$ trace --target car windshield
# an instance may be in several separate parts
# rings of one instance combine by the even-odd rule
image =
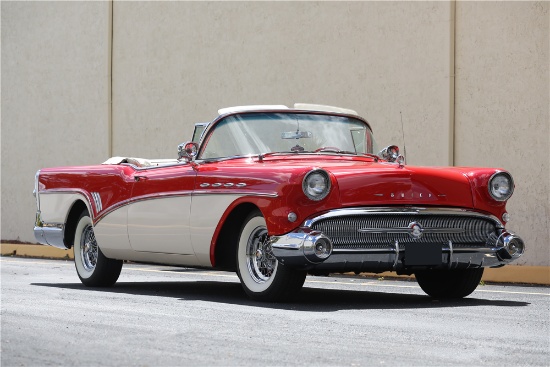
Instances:
[[[372,132],[365,122],[351,117],[319,114],[289,113],[247,113],[229,116],[217,123],[206,137],[198,159],[208,159],[278,152],[292,152],[296,153],[321,151],[326,152],[362,154],[373,153]]]

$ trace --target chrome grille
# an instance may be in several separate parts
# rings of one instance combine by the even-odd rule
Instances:
[[[314,223],[312,229],[322,231],[333,243],[334,249],[386,249],[395,246],[396,240],[402,248],[408,243],[437,243],[446,244],[451,240],[454,247],[485,247],[488,239],[496,233],[496,226],[494,222],[488,219],[473,216],[455,215],[381,214],[374,214],[370,215],[355,215],[327,218]],[[427,231],[419,238],[415,238],[406,231],[411,222],[417,222]],[[377,233],[376,229],[395,229],[400,228],[403,233]],[[439,230],[448,230],[449,233],[435,233]],[[365,232],[358,232],[359,229],[370,229]],[[434,229],[434,232],[429,233],[428,229]]]

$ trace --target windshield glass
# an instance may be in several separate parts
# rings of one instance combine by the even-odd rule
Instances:
[[[276,152],[313,152],[320,150],[328,152],[365,153],[373,153],[372,140],[372,133],[366,123],[360,120],[343,116],[322,115],[295,113],[248,113],[229,116],[218,123],[206,138],[205,145],[198,159],[208,159]]]

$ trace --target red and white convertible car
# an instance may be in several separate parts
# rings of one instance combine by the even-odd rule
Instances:
[[[35,236],[40,243],[66,249],[74,247],[76,271],[86,286],[111,286],[118,279],[124,260],[236,271],[247,294],[254,299],[273,301],[288,299],[300,290],[307,274],[326,274],[334,272],[373,272],[394,271],[400,274],[413,274],[424,291],[433,298],[465,297],[476,289],[485,267],[500,267],[520,257],[525,250],[522,239],[504,228],[509,216],[505,204],[512,194],[514,185],[511,175],[504,170],[491,168],[433,167],[415,167],[406,165],[396,146],[390,146],[374,155],[372,129],[366,121],[351,110],[325,106],[298,104],[291,109],[285,106],[248,106],[223,109],[213,122],[196,125],[193,140],[178,147],[179,158],[158,160],[127,157],[114,157],[99,165],[42,169],[36,173],[35,190],[37,209]]]

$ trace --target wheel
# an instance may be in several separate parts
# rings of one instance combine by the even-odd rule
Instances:
[[[434,270],[421,271],[414,273],[418,283],[425,293],[432,297],[441,299],[446,298],[462,298],[467,296],[475,290],[479,283],[483,274],[484,268],[477,268],[473,269]]]
[[[75,233],[74,244],[74,258],[77,274],[84,285],[95,287],[103,287],[112,286],[117,280],[120,274],[122,266],[122,260],[115,260],[105,257],[98,246],[95,237],[91,219],[87,211],[83,211],[79,218]]]
[[[237,251],[237,273],[241,281],[242,286],[249,297],[255,300],[276,302],[289,300],[299,292],[305,280],[306,272],[289,268],[279,263],[273,255],[264,218],[259,212],[254,212],[247,217],[240,232]]]

